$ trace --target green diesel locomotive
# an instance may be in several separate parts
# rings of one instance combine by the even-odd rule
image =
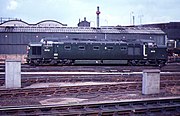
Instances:
[[[117,41],[84,41],[72,40],[74,41],[66,40],[63,40],[59,41],[44,41],[36,43],[31,43],[28,45],[27,58],[27,64],[38,65],[48,64],[53,65],[64,65],[83,64],[87,65],[96,64],[100,65],[101,64],[115,64],[119,65],[123,64],[134,65],[164,65],[167,61],[167,54],[166,47],[159,47],[152,41],[135,41],[131,42]]]

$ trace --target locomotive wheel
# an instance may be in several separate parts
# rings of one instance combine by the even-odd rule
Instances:
[[[127,65],[132,66],[133,66],[132,62],[129,60],[127,64]]]
[[[133,66],[137,65],[136,61],[134,60],[129,60],[128,63],[128,65]]]
[[[150,65],[150,62],[149,61],[146,61],[145,65],[148,65],[146,66]]]
[[[56,60],[53,60],[49,63],[52,65],[57,65],[58,64]]]
[[[158,64],[159,67],[161,67],[165,66],[165,61],[159,61]]]
[[[37,65],[37,61],[33,60],[32,62],[32,60],[29,62],[31,66],[36,66]]]

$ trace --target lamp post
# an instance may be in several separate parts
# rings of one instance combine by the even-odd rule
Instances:
[[[100,13],[99,6],[97,6],[97,12],[96,10],[97,18],[97,28],[99,28],[99,16],[101,12]]]
[[[107,24],[106,29],[108,29],[108,20],[106,18],[105,21]],[[107,39],[107,35],[105,31],[105,41]]]
[[[131,13],[130,11],[130,26],[132,23],[132,18],[134,17],[133,14],[134,14],[133,10]],[[133,16],[133,17],[132,17],[132,16]]]
[[[105,19],[106,25],[107,23],[106,27],[108,28],[108,21],[109,20]]]
[[[142,22],[142,17],[143,19],[144,15],[138,15],[139,21],[141,22],[139,22],[141,26]]]

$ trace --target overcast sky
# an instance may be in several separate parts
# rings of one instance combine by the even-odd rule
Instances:
[[[68,24],[68,26],[77,26],[79,19],[84,20],[84,17],[86,17],[87,21],[91,22],[91,26],[96,26],[96,14],[97,6],[99,6],[101,14],[100,15],[100,26],[130,25],[130,16],[135,16],[135,24],[140,24],[140,22],[143,24],[154,23],[171,22],[175,22],[180,21],[180,0],[0,0],[0,17],[6,17],[19,18],[31,24],[36,23],[43,20],[56,20],[64,24]]]

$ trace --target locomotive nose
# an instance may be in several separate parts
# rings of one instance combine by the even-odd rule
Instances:
[[[27,55],[29,52],[30,48],[31,47],[27,46],[26,51]]]

